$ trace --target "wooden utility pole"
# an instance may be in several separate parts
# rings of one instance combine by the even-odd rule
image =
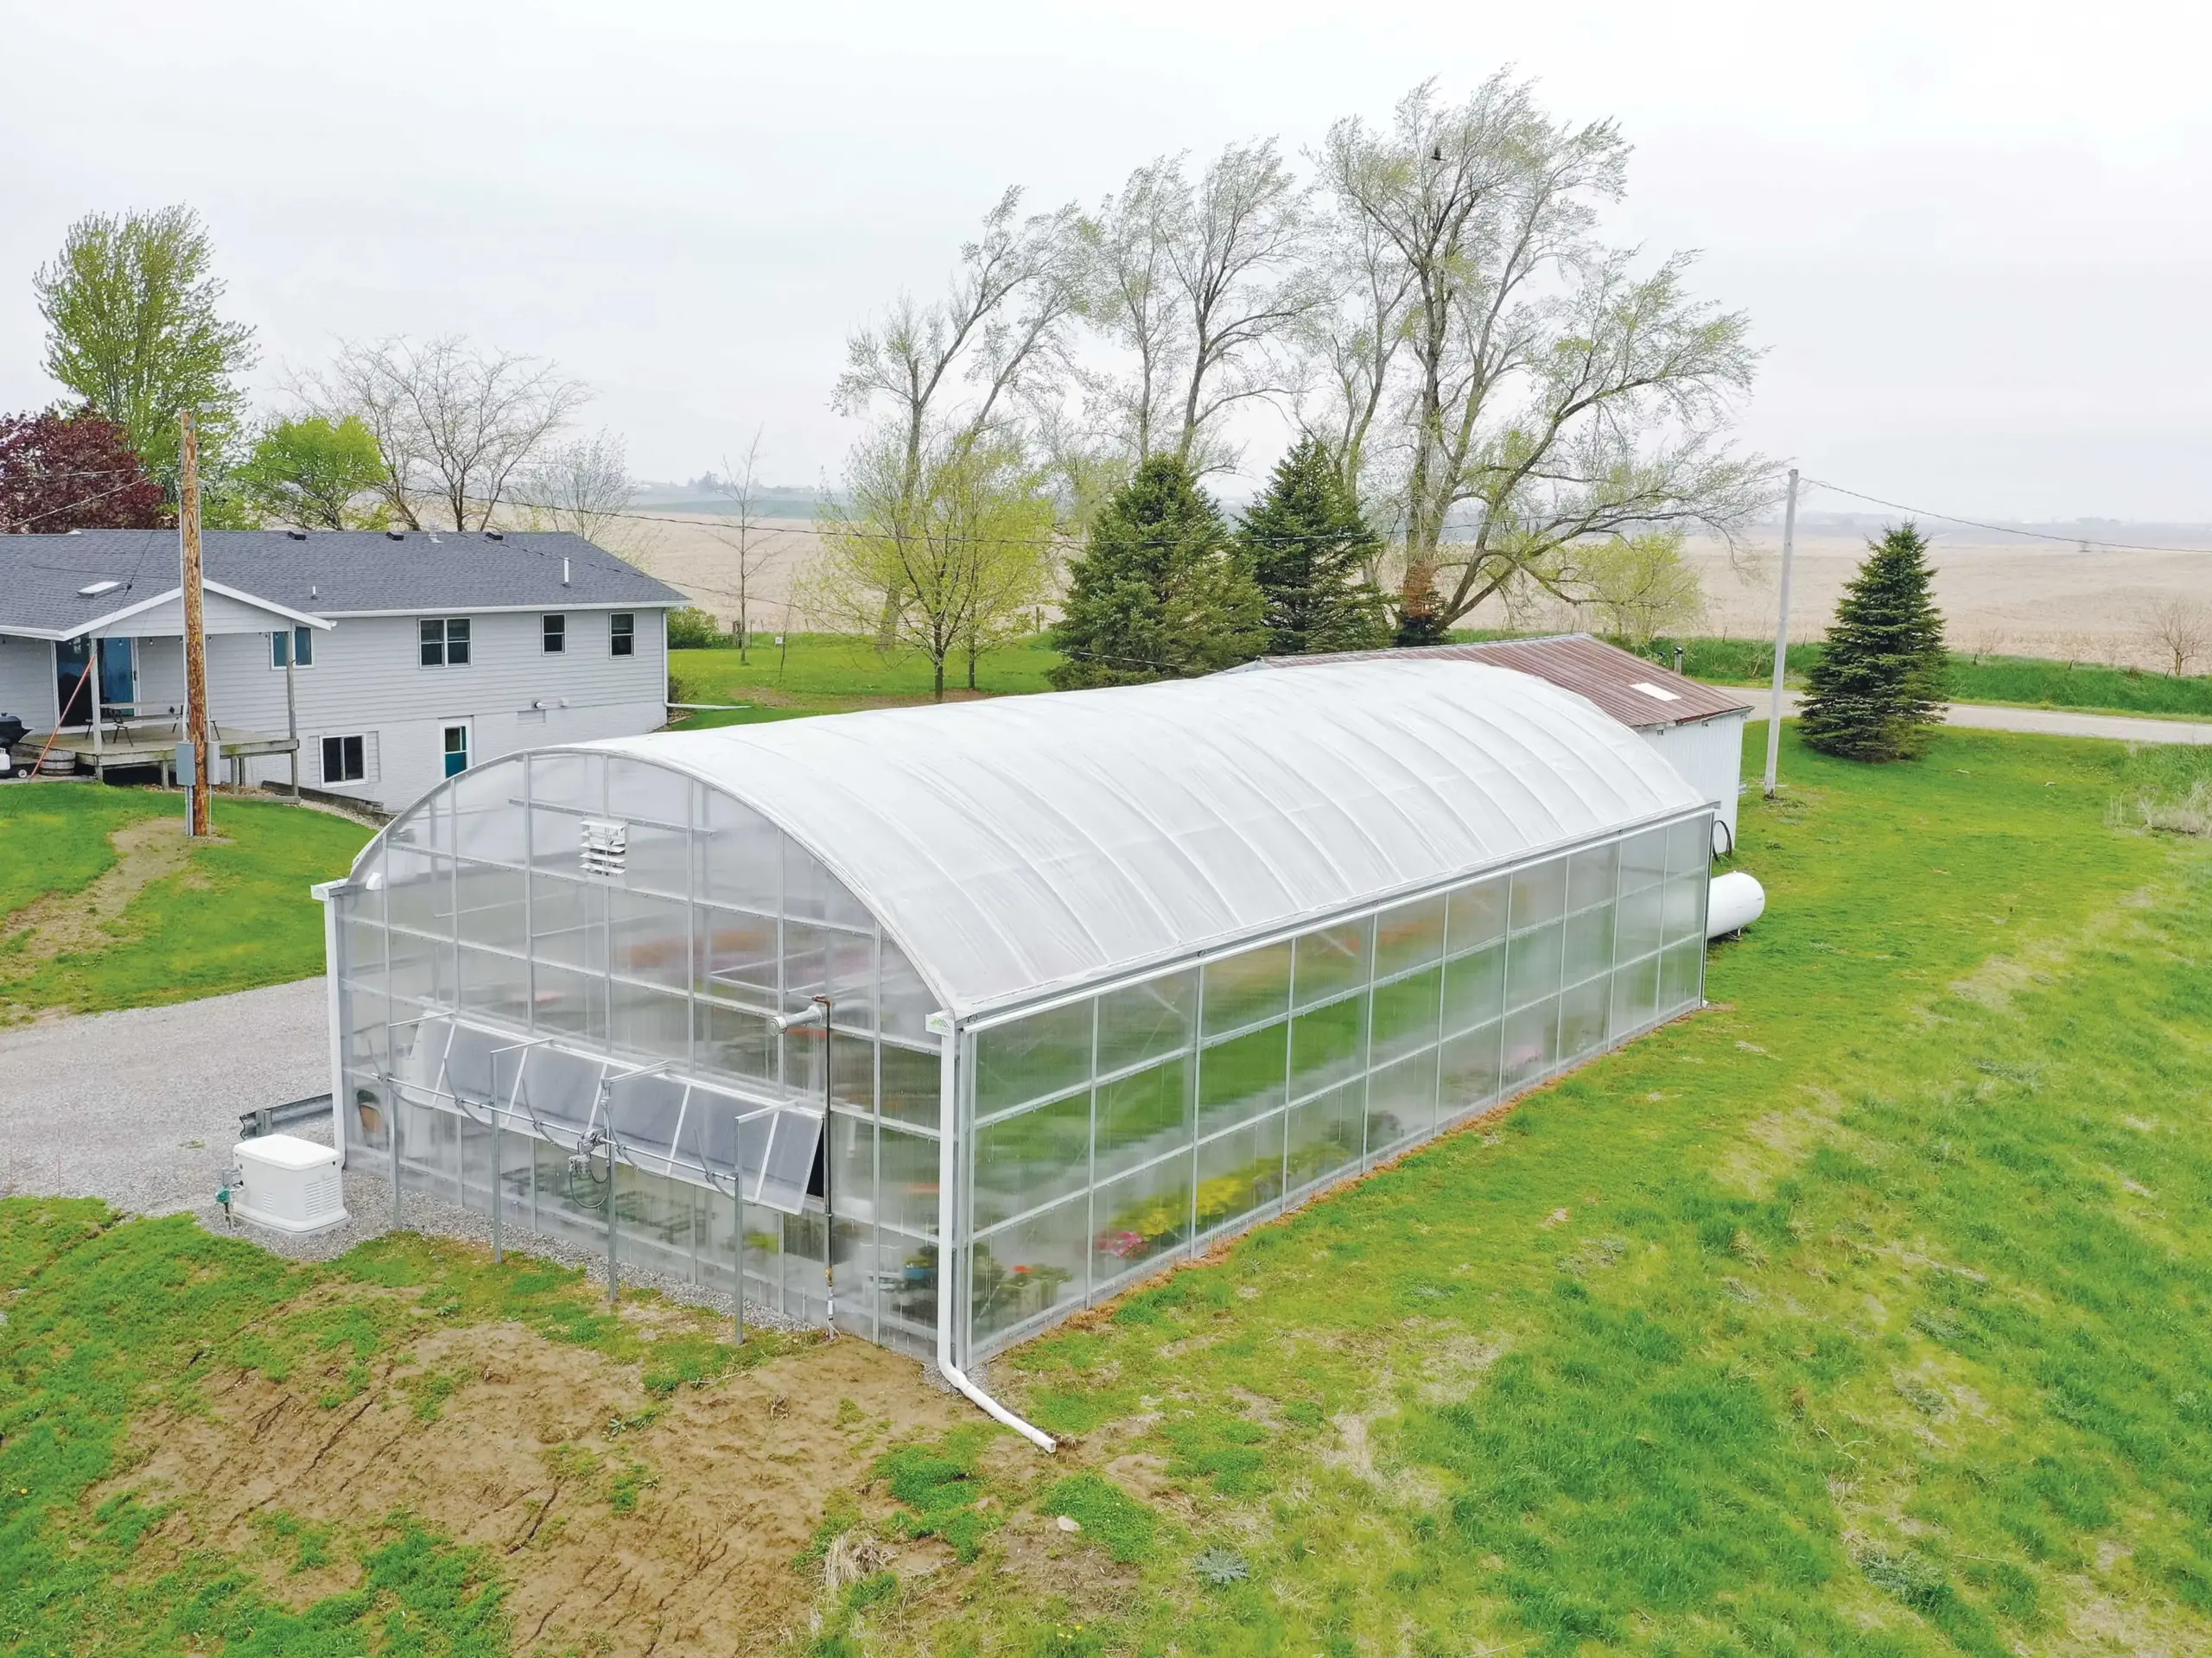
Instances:
[[[200,512],[195,425],[191,412],[180,415],[181,460],[180,524],[181,545],[188,740],[194,744],[195,758],[189,817],[190,831],[194,837],[211,835],[210,793],[214,760],[207,698]]]

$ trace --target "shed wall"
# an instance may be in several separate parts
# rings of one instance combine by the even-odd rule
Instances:
[[[1740,785],[1745,716],[1737,712],[1701,721],[1639,733],[1713,808],[1726,831],[1725,848],[1734,848]]]

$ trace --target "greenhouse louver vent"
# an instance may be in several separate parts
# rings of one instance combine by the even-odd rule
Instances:
[[[623,874],[626,869],[627,831],[626,823],[586,819],[581,824],[582,849],[581,861],[583,873],[588,875],[613,876]]]

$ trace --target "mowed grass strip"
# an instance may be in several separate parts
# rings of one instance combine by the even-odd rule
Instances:
[[[2106,827],[2115,796],[2187,786],[2212,754],[1951,733],[1916,766],[1867,770],[1789,750],[1781,803],[1745,802],[1744,859],[1770,886],[1767,918],[1712,958],[1710,1008],[1541,1091],[1490,1132],[1463,1133],[993,1366],[996,1384],[1046,1426],[1071,1435],[1075,1465],[1148,1470],[1187,1517],[1189,1542],[1236,1550],[1249,1579],[1209,1587],[1179,1559],[1157,1563],[1098,1639],[1103,1649],[1260,1652],[2013,1653],[2107,1639],[2126,1650],[2212,1648],[2212,845]],[[1046,1624],[1019,1599],[961,1614],[931,1641],[1020,1642]]]
[[[83,783],[23,783],[0,788],[0,1019],[56,1009],[83,1013],[175,1001],[318,975],[324,969],[321,912],[308,890],[314,883],[342,875],[372,831],[350,820],[276,801],[216,797],[213,838],[188,844],[182,835],[181,796]],[[112,913],[94,900],[113,899]]]

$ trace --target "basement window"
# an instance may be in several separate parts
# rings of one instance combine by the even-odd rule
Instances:
[[[365,744],[364,736],[357,735],[327,736],[321,739],[321,776],[325,785],[364,781],[365,772]]]

